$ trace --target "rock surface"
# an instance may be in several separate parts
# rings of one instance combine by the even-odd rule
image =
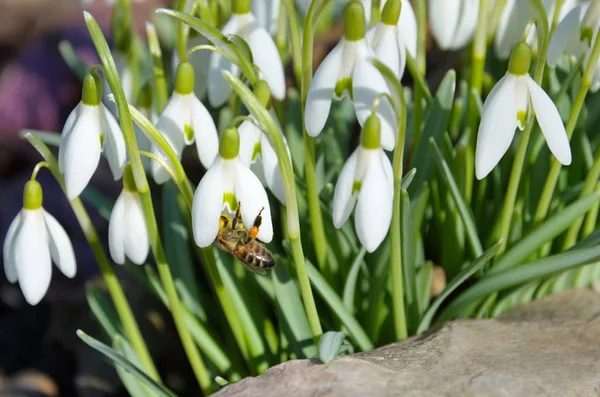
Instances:
[[[321,364],[316,360],[295,360],[275,366],[259,377],[246,379],[228,386],[215,395],[219,397],[324,396],[330,397],[377,396],[462,396],[600,396],[600,295],[590,290],[578,290],[555,295],[518,308],[496,319],[458,321],[449,323],[437,331],[396,344],[389,345],[370,352],[338,357],[327,365]]]

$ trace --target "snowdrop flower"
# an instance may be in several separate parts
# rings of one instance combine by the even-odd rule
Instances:
[[[399,19],[397,23],[398,31],[397,29],[398,40],[406,48],[413,58],[416,56],[417,44],[417,27],[416,16],[409,0],[403,0]],[[367,22],[371,22],[372,0],[360,0],[364,7],[365,17]],[[380,11],[382,11],[387,3],[387,0],[380,0]]]
[[[268,31],[270,35],[274,36],[277,30],[278,20],[280,9],[281,0],[254,0],[252,3],[252,13],[256,18],[259,25],[264,28]]]
[[[221,135],[218,157],[201,180],[194,195],[192,207],[192,225],[194,240],[199,247],[206,247],[212,244],[217,236],[219,228],[219,218],[224,209],[232,213],[236,210],[238,201],[241,206],[241,215],[245,225],[252,225],[262,209],[262,223],[256,238],[267,243],[273,239],[273,231],[270,208],[267,194],[260,181],[245,164],[240,161],[239,156],[240,141],[239,132],[234,128],[228,128]]]
[[[204,99],[207,91],[207,73],[211,56],[211,51],[200,50],[202,51],[195,51],[188,55],[188,61],[192,66],[195,72],[194,87],[194,92],[197,97],[202,100]],[[203,36],[199,34],[193,34],[196,32],[191,29],[190,35],[186,43],[186,50],[189,51],[196,46],[209,44],[209,41]],[[175,74],[180,61],[177,51],[173,51],[172,62],[172,69]]]
[[[251,10],[251,0],[233,0],[233,12],[230,19],[221,30],[224,35],[236,34],[246,40],[252,53],[253,61],[261,71],[262,77],[269,85],[272,95],[281,101],[285,96],[285,81],[283,67],[277,47],[268,32],[260,26]],[[226,69],[236,76],[239,72],[238,68],[223,56],[213,52],[210,61],[208,75],[208,94],[211,105],[217,107],[225,103],[231,92],[231,88],[221,74]]]
[[[515,47],[509,61],[508,72],[494,87],[485,101],[482,112],[482,117],[478,133],[476,149],[476,177],[481,180],[495,167],[510,146],[514,136],[516,128],[523,130],[527,119],[531,118],[533,110],[549,148],[559,162],[565,165],[571,164],[571,154],[568,137],[556,106],[545,92],[528,74],[531,58],[531,52],[529,46],[524,42],[520,42]]]
[[[584,64],[587,66],[591,52],[591,45],[595,39],[599,28],[599,19],[597,14],[600,10],[600,1],[594,0],[581,3],[571,10],[558,25],[550,42],[548,49],[547,62],[551,67],[555,67],[561,55],[565,53],[570,56],[577,59],[585,55],[586,57]],[[592,84],[590,90],[595,93],[600,87],[600,68],[596,68]]]
[[[381,20],[367,32],[367,39],[376,57],[388,66],[394,73],[396,77],[400,80],[404,73],[406,62],[406,47],[400,39],[398,32],[398,22],[401,12],[401,0],[388,0],[385,5],[382,14]]]
[[[121,265],[125,263],[126,256],[135,264],[140,265],[145,262],[149,252],[150,246],[148,230],[143,211],[140,198],[135,185],[131,164],[128,164],[125,169],[123,179],[123,189],[116,201],[111,214],[109,222],[109,248],[110,254],[114,262]]]
[[[121,129],[117,121],[107,108],[101,103],[102,91],[102,85],[96,73],[86,75],[83,85],[82,100],[74,109],[68,117],[63,128],[59,150],[59,167],[64,176],[68,200],[71,200],[79,196],[89,182],[99,163],[101,152],[104,151],[115,181],[121,178],[126,161],[126,148]]]
[[[181,62],[177,70],[174,91],[169,101],[157,122],[156,127],[164,136],[178,156],[181,157],[184,147],[191,144],[195,141],[198,154],[201,164],[208,169],[216,157],[218,149],[218,137],[215,124],[209,112],[199,99],[194,94],[194,70],[189,62]],[[152,162],[152,171],[155,182],[161,184],[169,180],[169,173],[157,162]],[[156,144],[152,142],[152,152],[156,155],[161,157],[169,165],[170,161],[163,152]]]
[[[346,7],[344,13],[344,36],[331,52],[327,55],[318,68],[311,83],[308,94],[304,120],[308,134],[313,137],[319,135],[323,129],[327,120],[333,98],[341,100],[348,94],[352,100],[359,123],[363,126],[370,114],[373,102],[380,93],[390,93],[389,87],[379,72],[368,59],[375,56],[365,38],[366,25],[364,15],[363,7],[359,1],[353,0]],[[382,147],[387,150],[393,150],[395,141],[396,122],[393,110],[387,98],[383,97],[377,111],[382,123],[381,139]]]
[[[463,48],[473,37],[477,26],[479,5],[479,0],[428,0],[428,4],[430,19],[430,23],[432,34],[440,49],[445,50],[457,50]]]
[[[20,287],[27,302],[32,305],[39,303],[46,293],[50,284],[52,273],[52,262],[54,262],[64,275],[70,278],[74,277],[76,273],[76,264],[74,252],[70,239],[65,230],[52,215],[45,211],[42,205],[43,201],[43,194],[41,186],[36,180],[29,180],[24,188],[23,208],[10,224],[4,243],[3,252],[4,269],[8,281],[12,283],[19,282]]]
[[[391,163],[380,145],[380,121],[376,115],[371,115],[366,122],[362,132],[361,146],[353,152],[344,165],[340,174],[334,190],[333,205],[333,220],[336,228],[341,228],[348,219],[355,206],[355,227],[359,240],[369,253],[375,251],[384,240],[391,224],[393,203],[393,172]]]
[[[529,0],[508,0],[504,8],[494,40],[494,47],[497,58],[506,59],[510,57],[512,47],[521,40],[525,28],[529,22],[536,18],[536,11]],[[565,0],[559,13],[559,21],[563,19],[567,13],[577,5],[578,0]],[[549,23],[553,17],[556,0],[542,0],[548,15]],[[537,45],[536,36],[536,29],[532,28],[527,37],[527,43],[535,47]]]

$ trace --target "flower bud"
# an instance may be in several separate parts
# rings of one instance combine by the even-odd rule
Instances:
[[[254,93],[257,98],[261,104],[268,110],[271,106],[271,96],[270,89],[267,82],[263,80],[259,80],[254,86]]]
[[[397,25],[400,16],[401,10],[401,0],[387,0],[384,6],[382,13],[381,20],[383,24],[390,25]]]
[[[521,76],[527,74],[529,70],[531,62],[531,51],[529,45],[525,42],[521,41],[514,46],[509,60],[508,72],[516,76]]]
[[[93,106],[97,106],[100,104],[102,95],[102,81],[99,75],[95,72],[91,72],[86,75],[83,82],[82,95],[82,102],[86,105]]]
[[[600,0],[592,0],[586,11],[581,24],[580,41],[585,42],[590,46],[594,35],[598,27],[600,20]]]
[[[239,152],[240,144],[240,139],[238,130],[234,126],[229,128],[225,129],[221,135],[219,145],[219,153],[222,158],[228,160],[233,159],[238,156]]]
[[[25,185],[23,192],[23,208],[30,210],[36,210],[42,207],[43,199],[43,193],[41,185],[35,180],[29,180]]]
[[[366,149],[378,149],[382,146],[380,144],[381,128],[381,124],[379,119],[376,114],[371,114],[366,121],[362,129],[362,133],[361,142],[362,147]]]
[[[349,41],[357,41],[365,38],[366,31],[366,24],[364,8],[360,1],[356,0],[351,0],[346,6],[344,12],[344,37]]]
[[[192,65],[189,62],[185,61],[179,64],[177,68],[176,74],[175,85],[175,92],[182,95],[188,95],[192,93],[194,88],[195,78],[194,70]]]
[[[127,53],[132,43],[132,30],[131,9],[130,0],[121,0],[116,3],[113,9],[111,20],[111,29],[115,50],[122,53]]]
[[[132,166],[130,162],[129,162],[125,165],[123,173],[123,187],[125,191],[130,192],[132,193],[137,192]]]
[[[233,13],[241,15],[249,13],[251,9],[251,0],[233,0]]]

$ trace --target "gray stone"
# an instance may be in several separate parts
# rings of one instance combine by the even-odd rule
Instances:
[[[221,397],[286,397],[309,396],[315,397],[392,396],[562,396],[600,396],[600,295],[590,290],[577,290],[555,295],[520,307],[496,319],[455,321],[447,324],[438,330],[400,343],[390,345],[368,352],[338,357],[326,365],[314,360],[296,360],[277,365],[258,377],[246,379],[226,387],[214,396]]]

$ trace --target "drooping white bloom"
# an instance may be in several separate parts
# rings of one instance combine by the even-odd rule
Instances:
[[[340,174],[334,190],[333,205],[333,221],[336,228],[341,228],[347,220],[355,207],[355,227],[359,240],[369,253],[375,251],[384,240],[391,224],[393,203],[393,172],[391,163],[379,144],[379,121],[376,116],[371,116],[365,124],[361,146],[355,150],[345,163]]]
[[[398,28],[397,33],[399,42],[403,43],[406,48],[413,58],[416,56],[417,46],[417,23],[415,14],[410,1],[402,1],[401,11],[399,19],[397,23]],[[371,22],[372,0],[360,0],[364,7],[365,17],[367,22]],[[384,8],[388,1],[389,0],[380,0],[380,9],[382,12]]]
[[[358,121],[362,126],[370,115],[373,103],[377,96],[383,93],[391,94],[389,88],[380,72],[368,61],[374,55],[365,38],[365,24],[363,7],[359,1],[352,1],[346,6],[344,20],[344,36],[331,52],[327,55],[318,68],[311,83],[308,94],[304,121],[308,134],[313,137],[320,134],[326,123],[333,98],[340,99],[349,94],[354,106]],[[396,121],[392,107],[387,98],[382,97],[377,111],[382,123],[382,147],[387,150],[393,150],[395,141]]]
[[[260,212],[262,216],[262,221],[256,238],[267,243],[273,239],[273,231],[270,208],[267,194],[258,178],[239,158],[239,132],[234,128],[227,128],[221,136],[219,155],[201,180],[195,192],[192,207],[192,225],[194,238],[197,245],[201,247],[206,247],[212,244],[217,236],[219,228],[219,218],[224,209],[233,212],[237,207],[237,203],[240,202],[242,219],[247,228],[251,227]]]
[[[210,114],[206,108],[193,92],[194,82],[194,70],[190,63],[184,61],[178,66],[174,92],[155,126],[160,131],[180,158],[185,146],[191,144],[195,141],[198,154],[201,164],[208,169],[216,157],[218,149],[218,137],[216,127]],[[161,184],[169,180],[169,173],[157,162],[152,162],[152,171],[155,182]],[[163,150],[153,143],[152,152],[156,155],[162,157],[166,163],[171,164]]]
[[[240,142],[240,148],[239,157],[241,162],[250,168],[262,183],[263,185],[267,186],[279,201],[284,205],[286,204],[285,191],[277,156],[273,146],[265,133],[256,125],[249,121],[245,121],[239,126]],[[290,160],[291,156],[286,138],[281,131],[280,125],[276,122],[280,134],[286,146]],[[271,112],[274,120],[277,120],[272,110]]]
[[[528,74],[531,56],[529,46],[522,41],[514,49],[510,59],[508,72],[494,87],[485,101],[482,112],[482,117],[478,133],[476,149],[476,177],[481,180],[495,167],[510,146],[517,128],[523,130],[526,122],[534,112],[543,135],[549,148],[559,162],[565,165],[571,164],[571,153],[568,138],[562,120],[556,107],[550,98],[545,92]]]
[[[527,25],[531,21],[535,19],[537,14],[535,9],[528,0],[507,0],[506,4],[503,11],[494,40],[494,47],[497,58],[506,59],[510,56],[512,47],[520,41]],[[578,0],[565,0],[559,12],[559,21],[563,19],[569,11],[577,5]],[[547,12],[549,23],[552,19],[554,14],[556,0],[542,0]],[[527,43],[535,48],[537,44],[536,37],[536,30],[534,26],[530,31],[527,37]]]
[[[33,180],[26,183],[24,191],[24,206],[11,223],[4,242],[3,251],[4,268],[7,279],[12,283],[19,282],[20,287],[27,302],[32,305],[39,303],[46,293],[50,284],[52,273],[52,262],[54,262],[64,275],[70,278],[74,277],[76,273],[76,263],[73,248],[69,237],[64,229],[54,217],[44,210],[42,206],[42,189],[37,181]]]
[[[262,78],[268,83],[273,96],[281,101],[285,96],[285,80],[282,62],[275,43],[265,28],[260,26],[250,9],[249,0],[234,0],[233,5],[233,12],[230,19],[221,30],[224,35],[237,35],[246,40],[252,54],[253,63],[257,65],[262,74]],[[210,61],[208,75],[208,94],[211,105],[217,107],[225,103],[231,92],[231,88],[222,75],[224,69],[237,76],[240,71],[228,59],[216,53],[212,53]]]
[[[404,73],[406,62],[406,47],[399,32],[398,22],[401,11],[401,0],[388,0],[385,4],[382,13],[381,20],[366,33],[367,40],[374,53],[376,58],[380,60],[393,71],[396,77],[400,80]]]
[[[92,177],[99,163],[101,152],[104,151],[115,181],[121,178],[127,155],[123,134],[117,121],[107,108],[101,102],[99,93],[102,89],[101,85],[96,83],[92,75],[88,74],[84,81],[82,100],[74,109],[68,117],[63,128],[59,150],[59,167],[64,176],[67,193],[67,197],[71,200],[79,196]]]
[[[564,53],[575,59],[585,56],[584,63],[585,68],[589,62],[589,58],[591,53],[591,45],[595,40],[598,32],[599,24],[597,18],[590,22],[596,26],[584,27],[584,21],[590,7],[591,1],[584,1],[571,10],[558,25],[549,44],[547,58],[547,62],[551,67],[555,67],[560,56]],[[596,67],[590,91],[595,92],[600,88],[600,68]],[[585,32],[588,28],[590,34],[586,36]]]
[[[256,18],[258,24],[269,32],[272,36],[276,34],[280,9],[281,0],[252,0],[252,13]]]
[[[112,211],[109,222],[109,248],[111,256],[114,262],[121,265],[125,263],[125,259],[128,258],[134,263],[140,265],[145,262],[149,252],[150,246],[148,231],[139,195],[135,187],[131,165],[128,165],[125,169],[123,181],[124,187],[115,204]]]
[[[457,50],[462,48],[471,41],[475,32],[477,25],[479,6],[479,0],[428,0],[428,7],[430,18],[430,23],[432,34],[441,50]]]

